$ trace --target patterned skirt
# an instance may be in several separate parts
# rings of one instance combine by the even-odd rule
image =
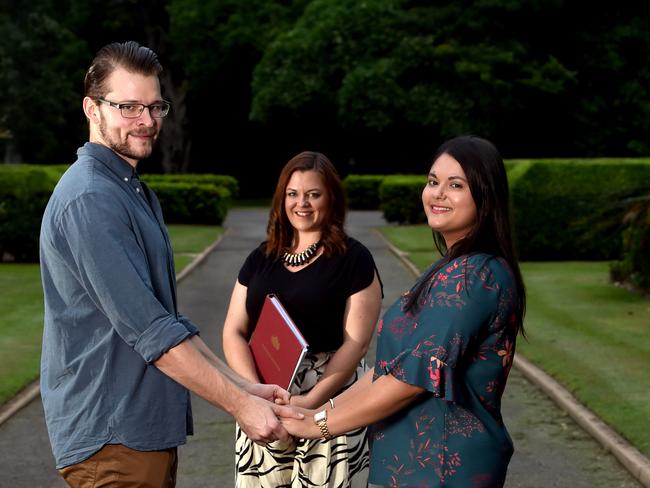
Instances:
[[[236,488],[291,488],[314,487],[341,488],[366,488],[369,468],[369,455],[366,429],[362,428],[347,434],[336,437],[328,441],[321,439],[316,440],[292,439],[286,442],[276,441],[265,446],[255,445],[236,424],[236,475],[235,484]],[[308,353],[301,363],[295,380],[290,389],[292,395],[305,394],[313,388],[324,372],[333,352],[327,353]],[[341,391],[345,390],[365,373],[365,361],[361,361],[355,372]]]

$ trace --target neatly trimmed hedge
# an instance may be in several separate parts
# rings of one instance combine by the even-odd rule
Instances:
[[[417,223],[425,221],[425,218],[421,202],[421,195],[425,182],[425,175],[398,175],[348,175],[343,182],[349,208],[354,209],[381,209],[386,220],[390,222],[405,223]]]
[[[50,196],[56,184],[68,166],[64,165],[51,166],[19,164],[20,165],[0,165],[0,260],[4,257],[10,256],[17,261],[26,262],[38,262],[38,241],[42,216]],[[179,223],[221,224],[226,216],[233,192],[238,192],[238,183],[233,177],[222,175],[189,175],[150,175],[143,178],[156,193],[160,199],[166,223]]]
[[[359,210],[380,209],[379,187],[387,175],[363,175],[349,174],[343,181],[343,185],[346,195],[348,207],[351,209]]]
[[[426,181],[425,175],[395,175],[385,177],[379,187],[379,194],[381,206],[385,219],[390,222],[409,223],[421,223],[426,221],[421,197]]]
[[[603,210],[617,204],[631,195],[637,195],[650,188],[650,160],[631,159],[586,159],[582,160],[535,160],[518,162],[525,165],[522,169],[515,166],[510,170],[518,175],[510,184],[515,232],[520,258],[527,260],[618,259],[621,255],[621,240],[619,231],[616,227],[618,222],[602,222]]]
[[[149,174],[141,175],[142,180],[147,183],[162,182],[173,183],[202,184],[210,184],[219,187],[223,187],[229,190],[231,198],[236,198],[239,194],[239,185],[237,180],[233,177],[228,175],[208,174],[199,174],[191,173],[189,174]]]
[[[220,225],[225,218],[231,201],[230,191],[226,188],[209,184],[204,184],[173,182],[160,182],[152,181],[147,183],[157,195],[161,205],[166,223],[203,224],[211,224]]]
[[[38,261],[38,242],[42,217],[50,195],[58,180],[68,166],[6,165],[0,165],[0,262],[6,253],[12,256],[18,262],[33,262]]]
[[[560,160],[510,160],[505,162],[509,180],[515,237],[521,259],[530,260],[609,259],[619,259],[621,255],[620,223],[611,219],[604,210],[617,205],[631,195],[638,195],[650,189],[650,159],[564,159]],[[425,221],[421,200],[421,193],[425,183],[425,175],[397,175],[393,176],[372,176],[372,181],[383,178],[378,188],[380,205],[388,222],[417,223]],[[360,181],[359,185],[350,185],[351,190],[359,188],[364,202],[372,201],[373,197],[370,193],[374,187],[370,183],[364,184],[362,177],[355,175],[354,181]]]

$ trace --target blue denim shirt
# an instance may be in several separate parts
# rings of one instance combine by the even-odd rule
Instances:
[[[198,332],[197,327],[177,312],[173,254],[158,200],[146,186],[140,183],[132,166],[102,145],[87,143],[78,150],[78,159],[61,178],[50,199],[43,217],[40,239],[41,270],[45,304],[45,312],[40,384],[47,425],[57,469],[85,460],[107,444],[122,444],[137,450],[160,450],[183,444],[193,428],[189,391],[151,365],[165,352]]]

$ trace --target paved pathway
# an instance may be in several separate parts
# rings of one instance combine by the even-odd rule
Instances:
[[[511,376],[504,399],[504,416],[515,443],[515,452],[508,475],[507,488],[567,487],[576,488],[619,488],[640,486],[620,465],[534,387],[515,371]],[[232,289],[240,266],[248,253],[264,238],[266,212],[257,210],[231,210],[226,223],[229,230],[217,248],[179,287],[180,310],[201,326],[203,339],[221,355],[221,329]],[[0,427],[0,488],[61,488],[65,486],[56,473],[45,429],[41,404],[37,399]],[[179,488],[230,487],[233,483],[233,423],[230,417],[199,398],[193,398],[196,434],[180,449]],[[385,284],[384,308],[414,281],[413,275],[396,259],[372,228],[383,223],[378,212],[352,212],[348,220],[348,232],[364,243],[372,252]]]

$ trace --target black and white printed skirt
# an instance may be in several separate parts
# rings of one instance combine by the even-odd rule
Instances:
[[[369,458],[367,433],[365,428],[327,440],[322,439],[314,440],[294,439],[287,442],[277,441],[262,447],[249,439],[237,424],[236,429],[236,479],[235,488],[291,488],[314,487],[341,488],[367,488]],[[325,371],[327,365],[334,352],[308,354],[301,363],[295,380],[289,390],[292,395],[305,394],[311,390]],[[365,361],[361,361],[355,372],[341,391],[353,384],[365,373]]]

